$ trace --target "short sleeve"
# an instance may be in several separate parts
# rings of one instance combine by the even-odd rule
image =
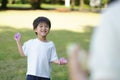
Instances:
[[[26,57],[28,55],[30,46],[30,41],[28,41],[24,43],[22,47],[24,54]]]
[[[54,43],[53,44],[53,45],[51,49],[51,55],[50,62],[57,60],[58,60],[58,58],[56,50]]]

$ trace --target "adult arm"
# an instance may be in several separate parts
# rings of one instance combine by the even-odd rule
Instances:
[[[83,68],[79,61],[79,57],[78,56],[83,53],[80,53],[80,46],[79,46],[75,44],[76,45],[70,45],[68,48],[68,57],[69,61],[68,59],[68,64],[70,76],[70,80],[87,80],[87,72],[86,74],[85,70],[83,70]]]

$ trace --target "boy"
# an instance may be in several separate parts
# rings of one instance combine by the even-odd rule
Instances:
[[[39,17],[35,19],[33,23],[33,29],[35,33],[37,36],[37,38],[35,39],[31,39],[24,43],[24,45],[22,46],[20,41],[21,37],[20,33],[16,34],[15,37],[16,42],[18,47],[18,50],[21,56],[27,56],[27,80],[50,80],[50,73],[51,67],[50,63],[53,62],[51,63],[62,64],[66,64],[67,62],[66,60],[62,58],[63,59],[58,60],[58,59],[55,46],[53,42],[48,40],[47,39],[46,37],[49,32],[51,27],[51,23],[49,19],[45,17]]]

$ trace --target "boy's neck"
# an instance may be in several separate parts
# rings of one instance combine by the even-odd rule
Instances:
[[[46,42],[47,42],[47,41],[46,37],[39,37],[38,39],[41,41]]]

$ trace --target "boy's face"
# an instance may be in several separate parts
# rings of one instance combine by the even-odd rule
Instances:
[[[46,22],[40,22],[37,27],[34,31],[38,33],[36,34],[40,37],[46,37],[50,30],[48,23],[47,25]]]

